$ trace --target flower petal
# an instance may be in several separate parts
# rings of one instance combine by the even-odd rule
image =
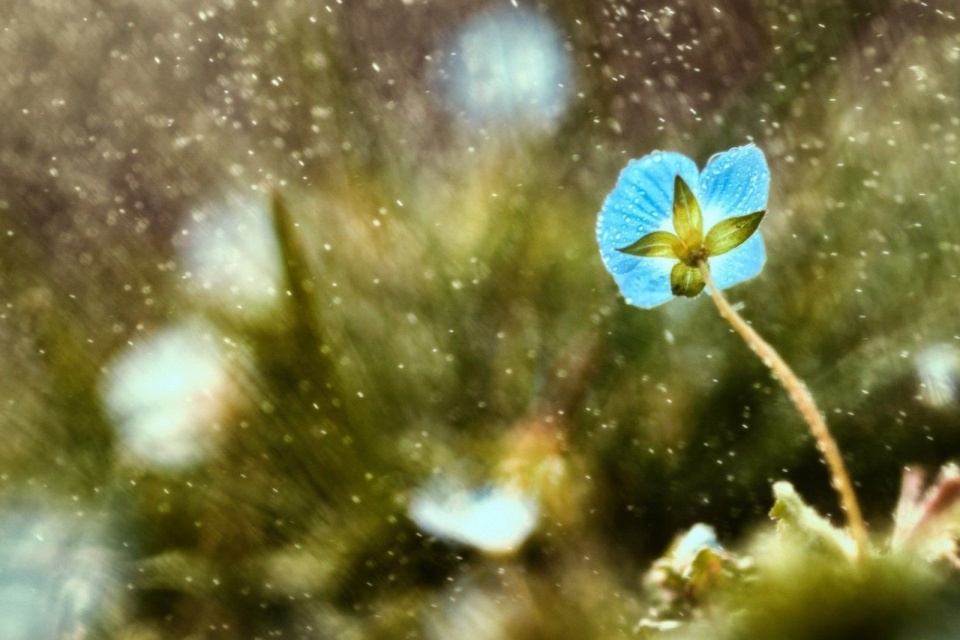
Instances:
[[[690,185],[697,184],[698,171],[695,162],[681,154],[670,152],[656,152],[637,160],[631,161],[622,172],[614,189],[608,196],[598,217],[597,234],[603,263],[612,274],[625,298],[632,304],[647,308],[655,306],[672,299],[669,277],[672,265],[665,261],[628,255],[617,250],[633,243],[653,231],[672,229],[671,222],[675,179],[678,174]]]
[[[674,296],[671,288],[670,275],[674,262],[667,260],[652,258],[635,258],[631,256],[625,256],[633,259],[632,268],[619,275],[613,275],[627,303],[643,308],[652,308],[671,300]]]
[[[732,149],[715,155],[710,159],[700,176],[698,194],[702,210],[705,229],[710,229],[719,221],[728,217],[744,215],[767,208],[770,174],[763,152],[754,145],[750,144]]]
[[[718,288],[722,290],[754,277],[761,271],[766,258],[763,240],[760,233],[755,233],[746,242],[725,254],[709,258],[711,273]]]

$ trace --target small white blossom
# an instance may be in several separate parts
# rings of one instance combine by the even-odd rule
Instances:
[[[443,540],[473,547],[492,554],[509,553],[520,547],[536,527],[539,514],[539,507],[537,501],[517,490],[496,485],[488,485],[481,488],[467,490],[438,487],[425,490],[414,497],[409,506],[409,514],[412,520],[426,532]]]
[[[103,394],[108,409],[118,426],[121,444],[126,453],[141,462],[162,467],[184,467],[200,463],[208,454],[210,433],[224,409],[225,396],[232,383],[225,364],[225,355],[210,333],[200,325],[186,324],[164,330],[143,342],[135,343],[116,357],[109,367],[104,381]]]
[[[508,123],[515,121],[524,126],[553,123],[563,112],[572,93],[572,65],[559,31],[545,16],[525,8],[501,7],[481,14],[465,23],[454,39],[446,72],[446,92],[452,104],[471,120],[482,122],[497,121]]]
[[[186,271],[186,276],[200,298],[215,303],[225,310],[248,317],[260,317],[269,313],[276,305],[282,285],[283,272],[279,245],[266,204],[231,196],[219,203],[211,203],[192,212],[190,224],[184,231],[181,253]]]
[[[7,640],[42,640],[56,638],[83,638],[91,625],[107,614],[109,609],[117,605],[120,594],[119,570],[112,555],[99,542],[91,529],[83,520],[64,513],[57,513],[41,508],[5,510],[0,515],[0,638]]]
[[[943,407],[953,404],[956,400],[958,389],[958,373],[960,373],[960,349],[950,344],[935,344],[927,347],[915,356],[915,364],[921,388],[921,397],[924,402],[933,407]]]

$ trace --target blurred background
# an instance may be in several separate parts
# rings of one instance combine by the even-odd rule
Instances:
[[[785,479],[823,513],[842,524],[825,468],[787,396],[702,297],[646,311],[626,306],[600,261],[594,234],[597,211],[627,161],[659,148],[681,151],[703,165],[713,153],[753,140],[765,151],[772,171],[765,271],[726,293],[810,385],[845,455],[873,532],[888,531],[904,464],[937,467],[960,453],[960,26],[955,3],[944,0],[493,1],[467,0],[7,0],[0,9],[0,633],[3,638],[628,638],[649,604],[642,575],[678,533],[704,521],[730,549],[769,523],[772,481]]]

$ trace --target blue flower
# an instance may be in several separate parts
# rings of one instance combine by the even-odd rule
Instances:
[[[708,263],[714,281],[719,289],[724,289],[756,276],[764,264],[765,252],[761,235],[755,232],[766,210],[770,176],[764,154],[751,144],[714,155],[701,173],[690,158],[675,152],[656,152],[631,162],[622,172],[614,189],[605,200],[598,219],[597,234],[603,262],[614,278],[628,303],[645,308],[653,308],[677,295],[694,297],[704,288],[700,268]]]

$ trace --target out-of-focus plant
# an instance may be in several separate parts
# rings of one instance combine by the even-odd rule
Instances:
[[[12,524],[24,512],[58,513],[54,521],[83,542],[56,535],[6,545],[21,557],[5,563],[2,600],[8,635],[45,630],[148,640],[214,635],[228,640],[253,637],[628,638],[637,624],[698,638],[721,635],[819,637],[857,629],[873,638],[896,632],[891,620],[923,615],[949,626],[952,612],[927,606],[952,579],[953,520],[948,481],[905,493],[891,543],[882,536],[900,464],[933,467],[957,452],[956,288],[958,43],[955,11],[929,2],[678,2],[362,2],[79,0],[41,3],[5,2],[0,43],[0,342],[4,355],[0,381],[0,510]],[[759,361],[743,355],[699,299],[640,313],[616,301],[590,231],[609,179],[636,148],[677,148],[696,160],[754,138],[777,173],[762,231],[725,254],[715,234],[710,272],[722,290],[723,261],[762,241],[771,252],[761,277],[736,290],[737,303],[814,390],[850,465],[874,540],[866,559],[848,562],[852,540],[834,522],[825,468]],[[710,286],[691,264],[715,224],[695,172],[682,178],[702,210],[703,226],[657,228],[690,243],[660,262],[666,299],[676,264],[678,292]],[[786,476],[810,504],[779,502],[782,536],[774,543],[745,541],[769,505],[770,480]],[[713,524],[721,550],[696,526],[685,551],[649,563],[675,535],[697,521]],[[434,486],[441,515],[433,531],[410,510]],[[53,598],[66,614],[60,626],[31,614]],[[90,543],[72,519],[110,522]]]

